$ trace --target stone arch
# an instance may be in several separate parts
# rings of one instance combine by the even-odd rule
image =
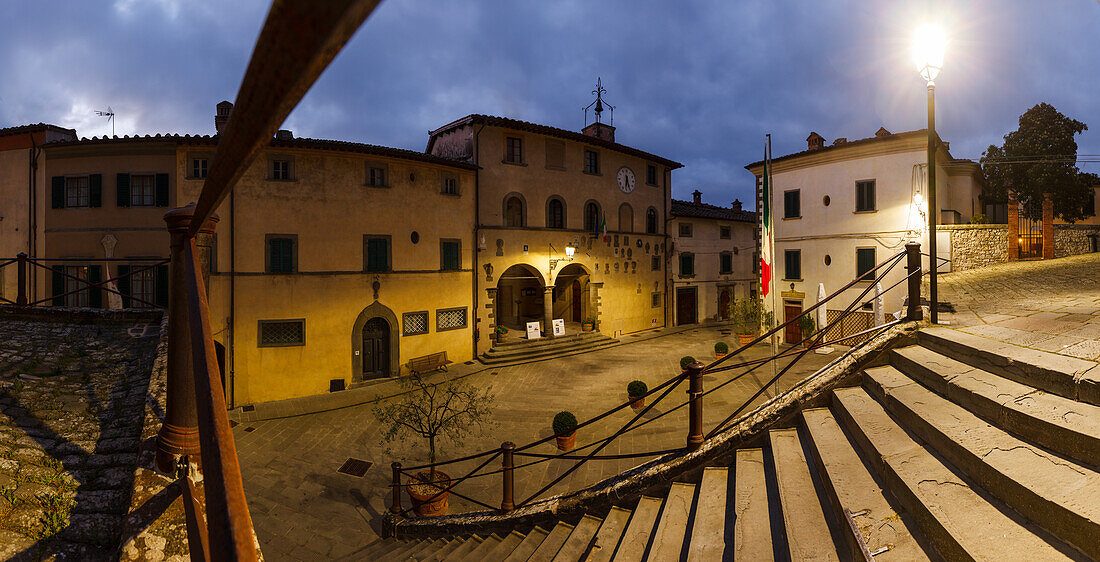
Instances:
[[[527,321],[539,321],[544,319],[545,310],[543,293],[546,287],[545,279],[537,268],[525,263],[516,263],[507,268],[498,278],[497,283],[494,309],[497,323],[515,329],[520,329]]]
[[[591,272],[584,265],[577,263],[570,263],[560,269],[554,279],[554,296],[552,300],[554,308],[553,318],[563,318],[568,322],[580,322],[585,318],[595,316],[595,312],[592,308],[591,287]]]
[[[518,192],[511,192],[504,196],[502,200],[502,222],[504,226],[523,227],[527,225],[527,219],[528,209],[526,201],[523,195]]]
[[[395,312],[376,301],[363,309],[354,322],[352,333],[352,372],[351,381],[356,382],[364,380],[363,373],[363,328],[368,321],[374,318],[378,318],[386,322],[389,327],[388,363],[390,376],[394,377],[400,375],[399,338],[399,324]]]
[[[619,207],[618,213],[619,215],[619,222],[618,229],[622,232],[634,232],[634,215],[632,206],[628,203],[623,202]]]

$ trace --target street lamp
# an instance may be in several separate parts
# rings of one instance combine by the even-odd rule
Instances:
[[[565,250],[566,258],[555,258],[551,257],[549,260],[549,267],[551,274],[560,262],[573,260],[577,244],[576,238],[574,240],[565,246]],[[551,255],[553,255],[553,251],[555,250],[554,246],[550,244]]]
[[[913,61],[916,65],[919,73],[927,82],[927,149],[928,171],[928,204],[930,287],[929,301],[930,305],[930,319],[932,324],[938,323],[936,229],[939,211],[936,199],[935,134],[935,121],[934,80],[942,69],[946,40],[943,30],[937,26],[926,24],[919,27],[915,33],[912,48]]]

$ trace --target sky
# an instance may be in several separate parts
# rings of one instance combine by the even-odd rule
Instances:
[[[1100,0],[869,1],[599,0],[521,1],[503,0],[384,0],[283,124],[297,136],[355,141],[423,151],[430,131],[472,112],[497,115],[580,131],[598,77],[614,112],[617,141],[685,164],[673,177],[673,197],[686,199],[698,188],[705,202],[726,206],[736,197],[753,207],[753,176],[743,166],[762,159],[765,134],[772,134],[774,156],[805,150],[810,130],[832,140],[869,138],[880,126],[897,133],[926,127],[926,88],[911,60],[910,43],[915,28],[926,21],[942,25],[949,40],[942,73],[936,82],[937,130],[956,158],[975,158],[1017,126],[1020,113],[1043,101],[1092,128],[1077,137],[1080,154],[1100,155]],[[216,102],[234,99],[269,4],[251,0],[0,1],[0,127],[45,122],[76,129],[79,137],[110,135],[111,125],[93,111],[113,108],[117,135],[169,133],[212,134]],[[1082,164],[1084,171],[1100,172],[1100,164]]]

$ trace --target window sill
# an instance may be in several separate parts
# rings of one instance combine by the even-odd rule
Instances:
[[[444,328],[437,328],[436,332],[438,333],[443,332],[459,330],[463,330],[468,328],[468,326],[458,326],[460,327]]]
[[[681,274],[677,276],[680,279],[694,279],[695,275],[694,274],[686,275]]]
[[[803,279],[800,278],[796,279],[791,279],[785,278],[780,280],[783,282],[803,282]]]
[[[190,180],[197,180],[201,181],[206,179],[206,177],[191,176],[187,176],[183,179]]]
[[[855,214],[870,214],[877,213],[877,209],[873,209],[871,210],[858,210],[852,212]]]
[[[563,166],[554,166],[548,165],[544,167],[549,170],[564,171],[567,169]]]
[[[424,335],[429,333],[425,331],[426,332],[410,333],[404,333],[403,332],[402,337],[407,337],[411,336]]]
[[[800,216],[786,217],[786,216],[781,219],[783,220],[799,220],[803,218],[801,215]]]
[[[461,197],[461,193],[456,193],[440,192],[441,196],[442,195],[459,198]]]
[[[506,160],[502,160],[501,163],[503,164],[515,166],[526,167],[529,165],[525,162],[514,162]]]
[[[280,182],[286,182],[291,183],[296,182],[299,180],[297,178],[285,179],[280,179],[268,177],[265,181]]]
[[[294,347],[301,347],[305,345],[303,341],[298,343],[273,344],[258,344],[258,348],[271,348]]]
[[[645,182],[645,186],[646,185],[654,187],[658,187],[660,186],[656,183]]]
[[[583,174],[597,176],[602,176],[603,174],[599,172],[582,171]]]
[[[378,184],[364,183],[362,186],[372,188],[391,188],[392,186],[388,184]],[[291,181],[289,180],[270,180],[273,181]]]
[[[283,272],[279,272],[265,271],[266,276],[267,275],[292,275],[298,273],[297,271]]]

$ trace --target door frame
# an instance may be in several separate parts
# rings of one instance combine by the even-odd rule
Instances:
[[[365,326],[375,322],[381,324],[382,330],[382,334],[380,338],[385,340],[385,345],[382,351],[387,357],[387,361],[380,363],[378,371],[382,373],[381,375],[371,376],[369,378],[365,368],[365,350],[360,355],[363,368],[360,373],[361,376],[364,380],[369,379],[383,378],[390,376],[388,360],[389,349],[388,348],[388,343],[391,336],[391,331],[387,322],[383,319],[379,317],[374,317],[367,320],[368,321],[364,324],[362,341],[365,346],[367,340]]]
[[[791,345],[797,345],[804,339],[801,331],[801,327],[797,322],[787,326],[784,330],[784,342]],[[803,301],[794,299],[783,299],[783,305],[784,309],[783,322],[785,323],[791,320],[787,314],[787,307],[797,307],[798,311],[795,315],[795,318],[804,311],[803,306]],[[798,336],[798,341],[791,342],[788,335],[793,331],[797,332]]]
[[[354,322],[351,337],[352,373],[349,381],[354,382],[360,382],[364,380],[362,362],[362,346],[363,328],[367,321],[373,318],[381,318],[389,325],[389,371],[391,379],[400,375],[400,354],[399,349],[398,322],[395,313],[387,307],[376,301],[363,309]]]
[[[675,293],[676,301],[674,310],[676,318],[676,326],[683,325],[698,324],[700,320],[698,312],[699,301],[698,298],[698,287],[690,286],[692,287],[677,287]],[[681,294],[691,294],[694,302],[694,308],[691,322],[681,322],[680,314],[681,308],[680,301]]]

